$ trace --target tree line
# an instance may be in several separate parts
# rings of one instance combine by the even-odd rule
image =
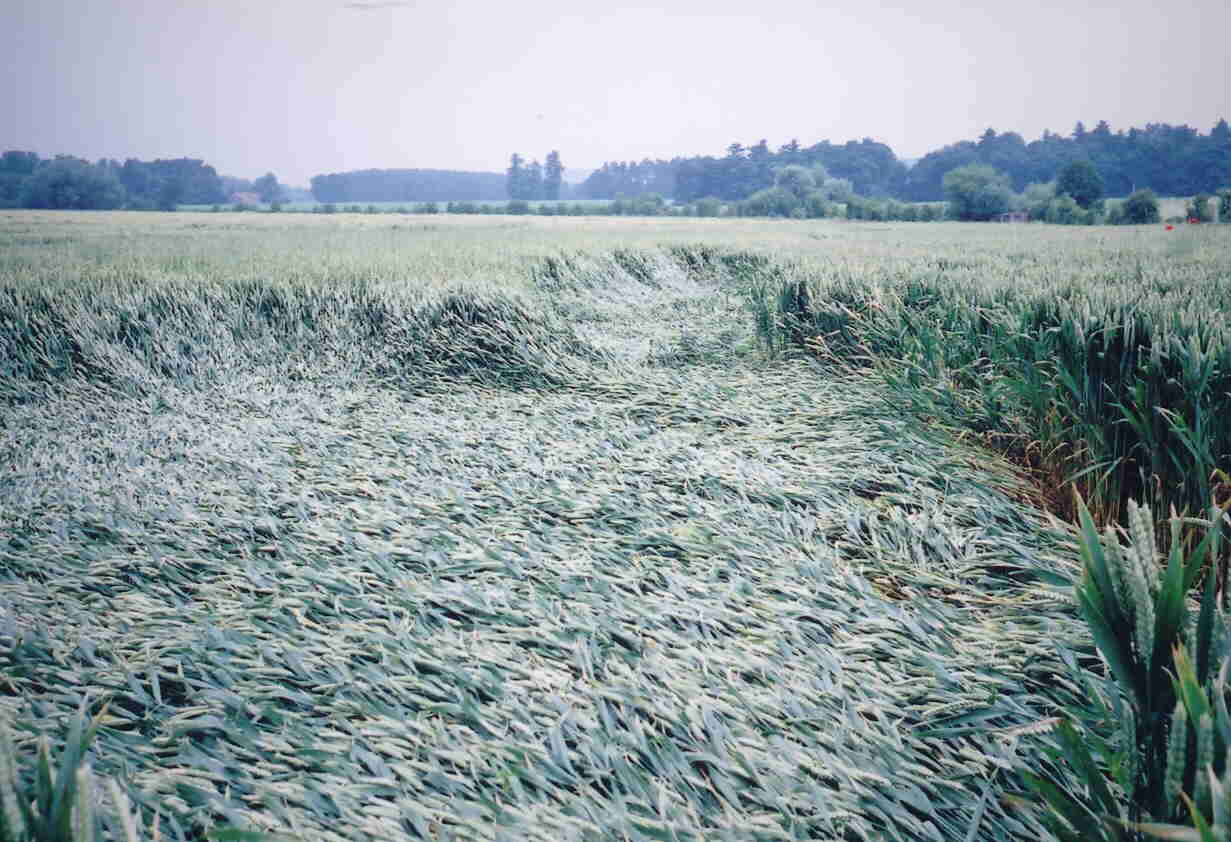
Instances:
[[[510,165],[506,172],[506,191],[509,199],[529,201],[538,200],[556,201],[562,197],[564,168],[558,151],[553,150],[546,156],[545,163],[541,165],[536,158],[528,164],[519,153],[513,153],[510,160]]]
[[[422,169],[369,169],[365,170],[317,175],[311,178],[311,193],[316,200],[323,203],[412,201],[479,201],[504,199],[506,194],[506,177],[501,173]]]
[[[1150,188],[1160,195],[1189,196],[1231,183],[1231,127],[1221,118],[1207,135],[1187,126],[1152,123],[1143,128],[1115,131],[1103,120],[1091,131],[1079,121],[1067,138],[1045,130],[1041,138],[1028,144],[1015,132],[999,134],[989,127],[977,141],[962,141],[929,153],[909,170],[901,197],[916,202],[943,198],[945,174],[959,167],[974,164],[985,164],[1006,175],[1013,190],[1022,191],[1030,184],[1050,182],[1065,165],[1081,160],[1089,160],[1101,175],[1107,196],[1123,197],[1140,188]]]
[[[152,161],[102,159],[94,163],[78,157],[63,155],[44,160],[31,151],[9,150],[0,155],[0,207],[19,207],[57,209],[171,209],[180,204],[214,204],[226,201],[221,180],[214,168],[197,159],[160,159]]]
[[[805,148],[793,140],[774,151],[764,139],[750,146],[732,142],[724,156],[699,156],[631,162],[608,162],[592,173],[579,187],[579,194],[586,198],[605,199],[654,193],[687,202],[709,197],[730,201],[745,199],[758,192],[774,186],[776,172],[785,166],[822,167],[829,177],[847,180],[859,195],[882,197],[899,195],[908,170],[887,145],[866,138],[840,145],[824,141]]]
[[[825,141],[804,148],[795,139],[773,151],[764,139],[748,147],[732,142],[725,155],[604,163],[579,188],[579,195],[589,198],[634,197],[652,192],[687,203],[707,196],[729,201],[742,200],[774,186],[776,172],[785,166],[823,167],[830,177],[848,180],[857,196],[920,202],[944,200],[944,174],[972,163],[990,166],[1008,178],[1010,188],[1021,193],[1029,184],[1050,182],[1066,164],[1089,159],[1101,174],[1107,196],[1122,197],[1147,186],[1162,195],[1192,195],[1231,182],[1231,130],[1222,119],[1205,135],[1190,127],[1151,122],[1145,128],[1113,131],[1105,120],[1089,131],[1079,122],[1068,137],[1045,131],[1040,139],[1028,143],[1016,132],[999,133],[989,128],[978,140],[958,142],[929,153],[909,168],[886,145],[867,138],[838,145]]]

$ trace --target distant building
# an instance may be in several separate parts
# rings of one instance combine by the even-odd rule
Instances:
[[[256,205],[261,204],[261,200],[258,194],[250,192],[236,192],[231,194],[229,201],[233,204],[250,205]]]
[[[1029,213],[1026,211],[1011,211],[1000,215],[996,218],[998,222],[1029,222]]]

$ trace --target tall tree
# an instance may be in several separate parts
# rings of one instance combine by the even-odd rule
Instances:
[[[253,186],[263,203],[272,203],[281,201],[283,197],[283,189],[276,176],[271,171],[267,173],[254,181]]]
[[[559,200],[563,181],[563,173],[564,169],[558,150],[553,150],[546,156],[543,179],[543,198],[549,200]]]
[[[1088,160],[1083,159],[1072,162],[1061,169],[1057,176],[1057,194],[1062,195],[1069,195],[1083,208],[1089,208],[1102,197],[1104,187],[1102,178],[1094,164]]]
[[[526,199],[525,190],[526,173],[524,160],[520,154],[513,153],[510,160],[510,165],[507,171],[507,191],[509,199]]]
[[[525,169],[525,189],[526,195],[520,197],[529,200],[543,199],[544,181],[543,168],[539,161],[535,159]]]
[[[97,167],[84,160],[70,156],[60,156],[41,165],[29,178],[23,198],[24,206],[32,208],[65,209],[110,209],[119,207],[124,203],[125,193],[123,186],[110,170]]]
[[[946,198],[953,216],[963,220],[987,220],[1008,210],[1012,196],[1008,177],[983,164],[970,164],[950,171],[944,175],[943,182]]]

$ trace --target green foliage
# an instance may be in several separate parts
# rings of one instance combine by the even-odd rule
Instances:
[[[989,220],[1009,210],[1012,196],[1007,177],[987,165],[973,164],[954,169],[944,176],[944,192],[953,218],[960,220]]]
[[[512,215],[524,215],[530,213],[530,207],[529,202],[523,199],[512,199],[505,205],[505,213]]]
[[[561,159],[560,154],[557,150],[553,150],[546,156],[543,177],[543,193],[542,198],[552,201],[558,200],[561,195],[564,168]]]
[[[1228,493],[1227,454],[1231,454],[1231,427],[1217,420],[1231,415],[1231,298],[1218,270],[1182,280],[1170,266],[1126,267],[1122,277],[1086,283],[1057,279],[1005,286],[982,283],[986,273],[968,270],[957,279],[949,277],[951,260],[937,261],[936,273],[846,282],[814,280],[807,312],[776,312],[768,325],[810,325],[766,345],[804,345],[837,364],[866,366],[880,372],[900,403],[916,405],[921,415],[971,431],[1030,465],[1051,483],[1074,482],[1106,521],[1123,517],[1127,500],[1146,497],[1157,511],[1199,512]],[[758,299],[782,302],[794,299],[770,295]]]
[[[124,203],[125,191],[114,173],[83,160],[66,156],[61,156],[38,167],[25,183],[22,206],[32,208],[93,210],[118,208]]]
[[[1056,197],[1056,182],[1046,182],[1044,183],[1030,183],[1025,189],[1021,197],[1020,202],[1022,209],[1027,211],[1031,220],[1045,220],[1049,205]]]
[[[281,823],[305,839],[501,838],[967,840],[1040,839],[1041,829],[1002,798],[1014,785],[1001,740],[1051,709],[1045,686],[1076,627],[1067,605],[1032,584],[1063,562],[1061,543],[1019,499],[1027,487],[996,460],[883,410],[878,383],[836,380],[810,362],[761,360],[735,290],[775,266],[762,252],[809,246],[830,266],[844,261],[839,225],[692,224],[583,226],[339,218],[325,226],[295,218],[147,226],[116,214],[111,242],[93,231],[80,246],[85,273],[44,273],[67,263],[49,255],[0,320],[31,334],[19,364],[54,381],[59,395],[10,407],[20,439],[0,488],[6,592],[22,612],[20,645],[1,624],[0,667],[21,728],[54,732],[84,692],[105,687],[115,698],[93,754],[99,768],[121,769],[146,815],[159,808],[177,838],[199,839],[213,821]],[[871,238],[857,233],[847,268],[866,282]],[[774,306],[808,310],[818,303],[796,282]],[[911,245],[884,260],[899,272],[919,257]],[[761,247],[732,253],[720,243],[752,234]],[[547,260],[565,236],[582,251]],[[133,231],[143,230],[142,251],[129,260]],[[606,351],[569,335],[571,321]]]
[[[805,200],[809,193],[816,189],[817,185],[813,172],[804,166],[796,165],[788,165],[776,171],[775,176],[775,187],[790,193],[801,203]]]
[[[1056,179],[1056,193],[1061,196],[1071,196],[1083,210],[1089,210],[1102,198],[1104,191],[1103,180],[1098,170],[1092,162],[1086,159],[1081,159],[1069,163],[1060,170]]]
[[[1128,545],[1108,526],[1101,539],[1090,513],[1079,497],[1077,503],[1081,529],[1082,577],[1076,588],[1080,609],[1110,675],[1102,680],[1073,669],[1073,679],[1088,690],[1086,697],[1067,707],[1050,750],[1053,761],[1077,773],[1074,787],[1047,773],[1027,773],[1027,781],[1048,808],[1047,823],[1059,839],[1120,841],[1138,838],[1137,833],[1169,839],[1225,839],[1228,832],[1227,751],[1231,744],[1231,718],[1227,714],[1229,643],[1227,619],[1217,607],[1212,561],[1218,557],[1219,523],[1225,509],[1212,508],[1204,540],[1187,555],[1180,545],[1181,524],[1173,516],[1171,550],[1164,564],[1159,563],[1150,509],[1129,503]],[[1208,571],[1198,616],[1189,616],[1188,593],[1203,571]],[[1221,829],[1207,838],[1200,830],[1209,824]]]
[[[181,204],[207,205],[226,201],[229,195],[222,190],[222,182],[215,169],[198,159],[182,158],[150,161],[126,160],[123,165],[112,168],[125,188],[130,205],[134,207],[155,207],[161,210],[171,211]]]
[[[506,198],[507,174],[498,172],[477,172],[425,169],[370,169],[317,175],[311,178],[311,196],[319,203],[436,201],[492,201]]]
[[[134,814],[129,798],[115,780],[106,780],[112,809],[104,802],[95,803],[96,780],[87,761],[88,754],[107,710],[105,705],[90,721],[86,720],[84,701],[70,722],[62,753],[55,761],[46,735],[39,738],[33,775],[23,776],[14,764],[19,758],[12,736],[7,714],[0,714],[0,842],[94,842],[108,838],[122,842],[159,842],[163,839],[157,814],[148,829],[139,811]],[[248,842],[290,842],[287,837],[219,826],[205,834],[206,840],[244,840]]]
[[[1159,205],[1157,199],[1152,190],[1145,188],[1136,191],[1129,196],[1119,206],[1122,213],[1122,220],[1124,224],[1153,224],[1159,222]]]
[[[738,204],[738,211],[740,216],[761,217],[789,217],[793,211],[801,206],[800,200],[795,193],[788,189],[781,187],[775,187],[759,191]]]
[[[1201,223],[1213,221],[1213,213],[1211,207],[1211,196],[1205,193],[1201,193],[1192,198],[1187,204],[1186,209],[1186,214],[1189,220],[1195,220]]]
[[[284,190],[277,178],[271,171],[256,179],[253,185],[255,191],[263,203],[269,204],[280,201],[284,198]]]
[[[1231,187],[1225,187],[1219,189],[1216,194],[1218,201],[1218,219],[1220,223],[1231,223]]]
[[[1078,202],[1071,196],[1065,193],[1051,200],[1048,204],[1043,218],[1049,223],[1063,225],[1079,225],[1090,224],[1091,220],[1090,214],[1080,206]]]
[[[1030,183],[1047,181],[1073,161],[1090,161],[1103,178],[1105,196],[1124,196],[1146,183],[1164,196],[1188,196],[1226,183],[1231,176],[1231,143],[1224,140],[1226,122],[1222,121],[1205,135],[1188,126],[1151,123],[1143,127],[1115,132],[1104,122],[1093,130],[1065,136],[1046,130],[1040,138],[1027,142],[1015,132],[985,132],[981,139],[959,141],[928,153],[907,172],[899,197],[917,201],[937,200],[943,196],[942,176],[953,168],[974,163],[986,164],[1010,176],[1013,189],[1021,191]]]
[[[696,200],[693,204],[695,215],[699,217],[716,217],[720,215],[722,208],[722,204],[721,200],[715,197],[705,197]]]

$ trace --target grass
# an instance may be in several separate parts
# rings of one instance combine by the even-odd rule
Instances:
[[[1182,254],[1151,231],[962,225],[609,219],[38,213],[0,213],[0,465],[0,701],[12,728],[18,792],[35,792],[37,756],[73,756],[74,724],[98,717],[82,791],[97,787],[95,816],[105,834],[125,838],[106,806],[118,799],[169,838],[196,839],[223,825],[309,839],[1048,839],[1041,816],[1014,805],[1026,782],[1016,769],[1044,758],[1047,723],[1082,693],[1064,653],[1091,661],[1095,649],[1066,588],[1080,568],[1071,535],[1037,508],[1038,493],[1011,464],[951,434],[952,422],[921,426],[917,405],[889,406],[884,382],[759,349],[749,280],[830,272],[864,288],[949,267],[1010,285],[1032,264],[1084,278],[1119,255],[1220,267],[1222,244],[1195,238]]]

